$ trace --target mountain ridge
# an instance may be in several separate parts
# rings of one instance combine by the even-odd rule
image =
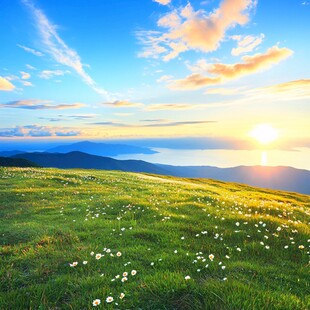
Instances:
[[[290,191],[310,195],[310,171],[283,166],[276,167],[258,166],[241,166],[229,168],[221,168],[209,166],[178,166],[155,164],[140,160],[119,160],[108,157],[104,157],[76,151],[67,153],[50,153],[40,152],[19,154],[11,157],[14,158],[24,158],[44,167],[51,167],[67,169],[72,168],[109,170],[116,170],[132,172],[141,172],[190,178],[203,178],[214,179],[227,182],[236,182],[258,187]]]

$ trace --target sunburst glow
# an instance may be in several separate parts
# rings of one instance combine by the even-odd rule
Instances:
[[[271,126],[267,124],[261,124],[259,125],[258,125],[251,131],[249,135],[255,139],[262,144],[268,144],[274,141],[278,138],[278,131],[274,128]]]

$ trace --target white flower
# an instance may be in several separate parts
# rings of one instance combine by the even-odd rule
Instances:
[[[209,258],[212,262],[214,258],[214,256],[215,255],[211,254],[210,253]]]
[[[126,296],[125,295],[124,293],[121,293],[119,298],[122,299]]]
[[[113,302],[114,298],[112,296],[108,296],[106,299],[106,302],[109,303]]]
[[[190,280],[191,278],[191,277],[187,275],[186,277],[185,275],[185,280]]]
[[[83,265],[86,265],[88,262],[89,261],[83,261]]]
[[[101,302],[100,299],[96,299],[94,300],[93,301],[93,306],[97,306],[100,305]]]
[[[72,263],[68,264],[71,266],[69,267],[74,267],[78,265],[78,262],[74,262],[71,264]]]
[[[102,255],[103,254],[97,253],[99,254],[96,254],[95,258],[98,260],[101,259]]]
[[[132,270],[131,273],[132,276],[136,275],[137,271],[136,270]]]
[[[90,254],[92,257],[94,254],[93,250]]]
[[[299,248],[300,249],[304,249],[304,246],[303,245],[299,245],[298,249]]]
[[[122,254],[121,252],[117,252],[116,256],[120,257]]]
[[[120,280],[123,282],[127,281],[129,279],[126,277],[124,277]]]

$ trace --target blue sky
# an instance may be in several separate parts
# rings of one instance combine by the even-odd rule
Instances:
[[[0,102],[1,116],[0,135],[2,139],[85,139],[172,137],[183,137],[190,136],[247,140],[251,130],[261,123],[268,123],[279,132],[279,138],[294,146],[306,146],[310,138],[309,114],[310,82],[310,42],[310,1],[228,0],[219,1],[145,0],[77,0],[2,0],[0,15],[1,39],[0,60]]]

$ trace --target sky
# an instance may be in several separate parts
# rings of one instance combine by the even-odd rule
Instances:
[[[214,141],[235,141],[236,145],[253,139],[250,134],[258,124],[267,124],[278,131],[278,139],[270,146],[282,148],[310,147],[310,39],[310,1],[298,0],[193,0],[187,1],[177,0],[0,0],[0,141],[26,140],[127,139],[177,137],[201,137]]]

